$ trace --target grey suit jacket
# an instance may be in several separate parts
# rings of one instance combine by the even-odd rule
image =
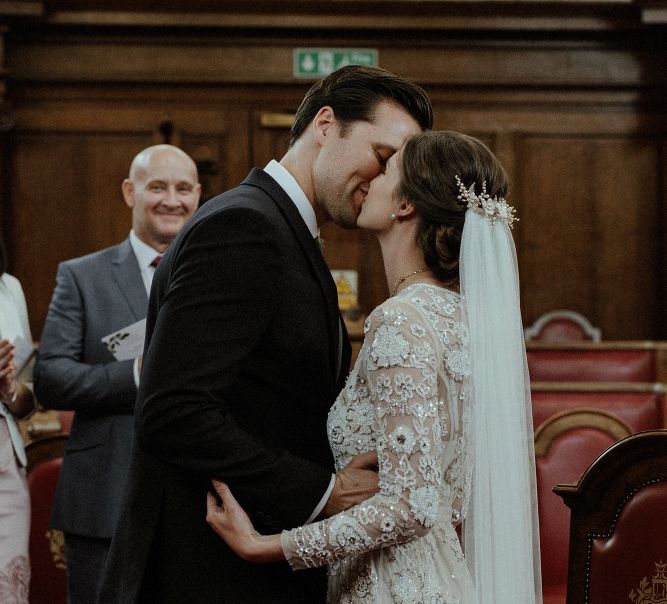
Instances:
[[[83,257],[61,263],[58,268],[56,284],[41,339],[34,375],[35,394],[45,408],[76,411],[67,445],[52,516],[52,527],[71,533],[94,537],[111,538],[116,524],[123,492],[133,438],[133,411],[137,392],[133,375],[133,361],[116,361],[101,341],[102,337],[146,316],[147,297],[136,258],[128,239],[120,244]]]

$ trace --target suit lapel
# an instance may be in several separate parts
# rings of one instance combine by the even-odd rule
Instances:
[[[312,269],[324,297],[330,336],[329,342],[331,366],[335,382],[339,378],[341,359],[341,350],[345,350],[345,331],[341,324],[336,287],[317,240],[313,238],[294,203],[280,186],[267,174],[262,170],[255,168],[250,173],[243,184],[259,187],[267,193],[274,201],[290,226]]]
[[[136,257],[128,239],[118,245],[116,256],[112,259],[111,270],[112,275],[118,286],[119,291],[125,298],[136,320],[145,319],[147,304],[147,296]]]

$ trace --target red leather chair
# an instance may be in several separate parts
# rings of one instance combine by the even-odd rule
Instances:
[[[600,329],[595,327],[581,314],[574,311],[561,309],[548,312],[542,315],[529,327],[525,328],[524,335],[526,340],[535,340],[545,342],[558,342],[582,340],[600,341],[601,337]]]
[[[591,464],[576,485],[559,485],[553,490],[564,499],[571,512],[567,600],[567,604],[614,604],[619,603],[650,604],[667,602],[667,430],[641,432],[628,437],[610,447]]]
[[[616,416],[598,409],[580,409],[563,412],[550,418],[538,428],[535,434],[536,469],[543,589],[544,604],[564,604],[566,596],[569,523],[569,511],[563,503],[551,490],[557,484],[577,480],[593,460],[610,445],[631,433],[631,428]]]
[[[64,449],[67,438],[67,434],[54,434],[30,441],[26,444],[26,453],[28,461],[27,478],[31,501],[31,526],[29,546],[31,569],[30,604],[66,604],[66,565],[64,555],[64,540],[61,532],[49,529],[48,525],[61,466]]]
[[[609,412],[617,416],[628,424],[633,432],[660,429],[666,426],[665,419],[666,399],[665,388],[662,384],[648,383],[629,383],[547,382],[532,382],[531,387],[532,406],[534,427],[538,427],[551,417],[564,411],[585,408],[594,408]]]
[[[663,353],[661,347],[641,346],[639,342],[632,345],[605,342],[596,345],[592,343],[568,344],[547,344],[540,342],[527,342],[527,357],[530,377],[531,381],[598,382],[662,382],[659,353]]]

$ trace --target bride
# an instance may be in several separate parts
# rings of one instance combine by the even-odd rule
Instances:
[[[287,560],[294,570],[329,565],[329,603],[530,604],[541,602],[541,594],[530,399],[520,312],[516,255],[510,231],[515,210],[505,202],[509,179],[499,162],[481,141],[456,132],[426,132],[409,139],[372,184],[356,224],[378,236],[391,296],[367,317],[363,347],[345,386],[328,417],[328,437],[339,469],[359,453],[377,452],[380,491],[365,502],[324,520],[275,535],[260,535],[225,484],[213,481],[218,497],[209,493],[207,521],[238,555],[254,563]]]

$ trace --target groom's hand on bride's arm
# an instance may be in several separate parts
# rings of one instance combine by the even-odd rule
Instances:
[[[328,500],[318,518],[327,518],[358,504],[368,499],[379,491],[377,469],[378,461],[376,452],[369,452],[356,455],[348,465],[336,474],[334,487]]]

